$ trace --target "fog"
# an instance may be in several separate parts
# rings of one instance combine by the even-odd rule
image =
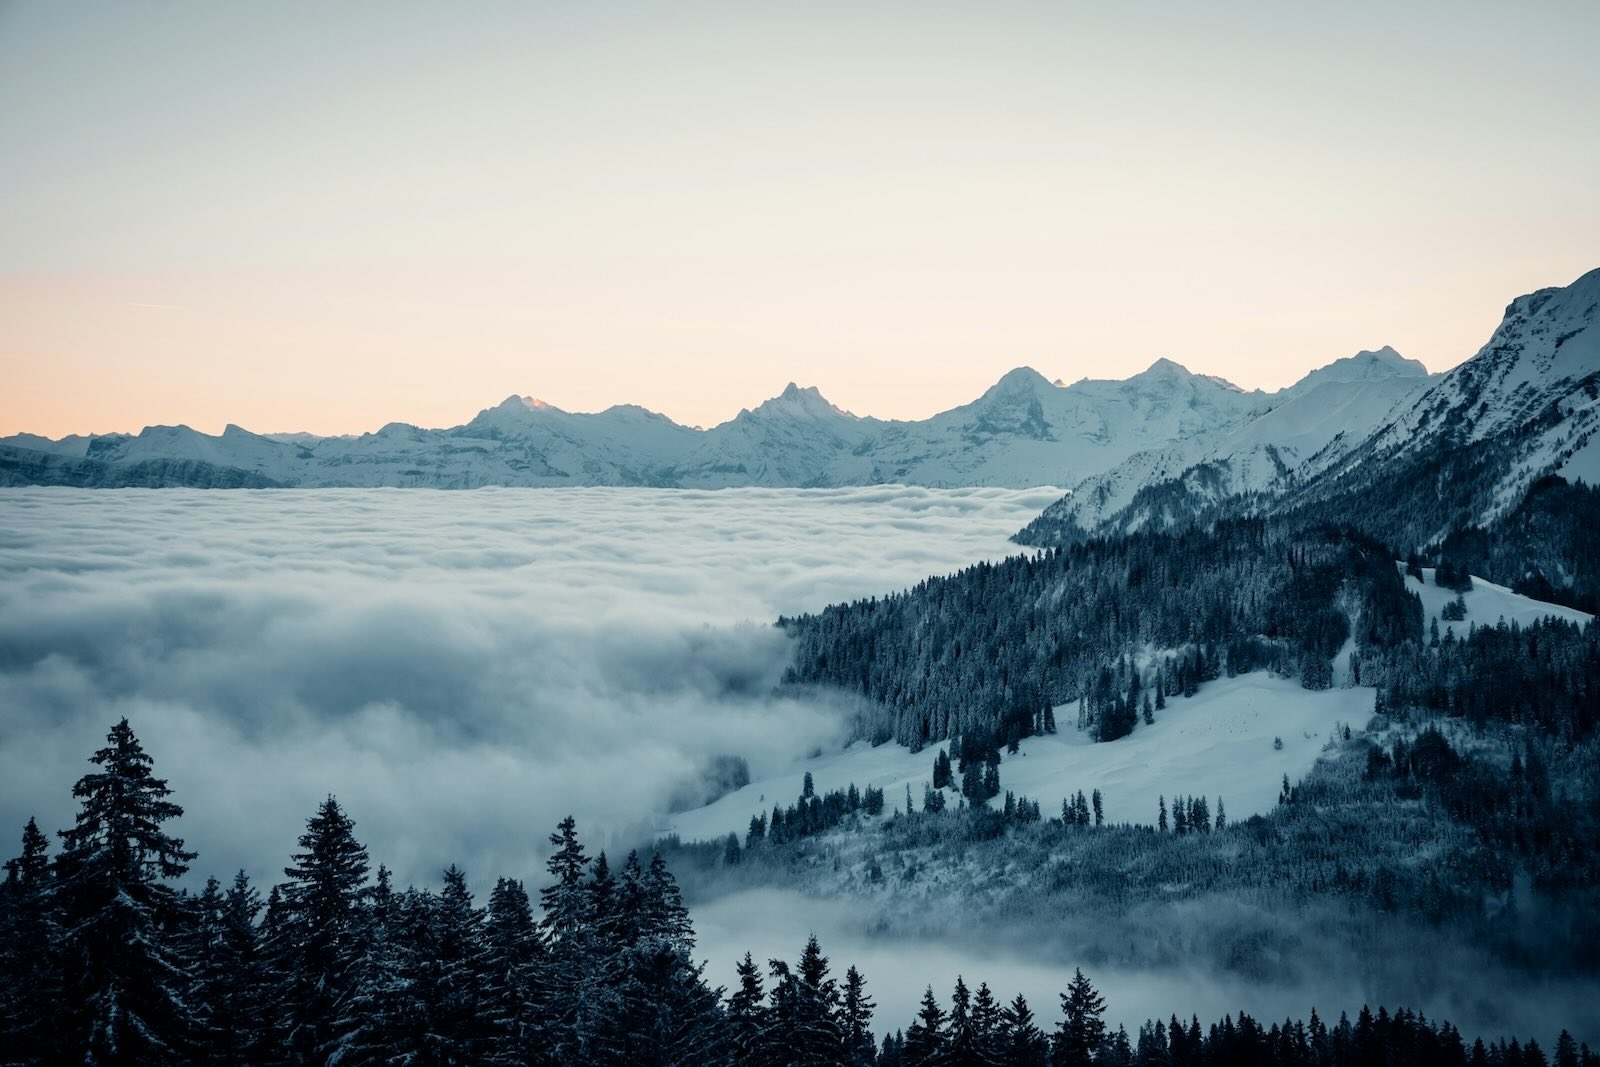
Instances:
[[[808,937],[815,934],[839,978],[851,963],[861,969],[877,1008],[875,1025],[880,1033],[906,1027],[929,984],[946,1010],[957,974],[974,990],[985,981],[1002,1004],[1022,992],[1047,1033],[1060,1017],[1059,996],[1080,966],[1105,996],[1110,1026],[1125,1025],[1132,1036],[1145,1019],[1198,1016],[1203,1026],[1242,1009],[1266,1025],[1287,1018],[1304,1019],[1314,1007],[1330,1026],[1345,1012],[1354,1020],[1363,1006],[1407,1007],[1456,1024],[1468,1037],[1533,1036],[1547,1047],[1563,1027],[1590,1043],[1600,1039],[1600,1021],[1592,1008],[1600,999],[1600,984],[1591,979],[1541,980],[1493,964],[1472,946],[1452,942],[1442,931],[1345,911],[1332,902],[1292,914],[1270,914],[1223,899],[1116,914],[1072,912],[1047,917],[995,916],[974,903],[950,898],[943,907],[896,910],[893,901],[822,898],[773,887],[690,900],[700,947],[711,983],[736,987],[735,968],[747,950],[765,971],[769,958],[796,960]],[[1242,967],[1229,953],[1244,943],[1271,944],[1274,950]],[[1137,958],[1153,951],[1167,958],[1159,963],[1106,954],[1107,942],[1121,942]]]
[[[467,493],[383,490],[274,492],[7,490],[0,494],[0,833],[13,842],[30,814],[49,832],[71,824],[71,787],[112,722],[127,715],[187,812],[175,828],[199,854],[195,876],[246,868],[269,881],[278,876],[308,815],[332,792],[356,820],[358,837],[405,883],[434,884],[443,865],[461,863],[481,890],[495,875],[537,875],[553,823],[571,811],[593,844],[621,844],[651,830],[669,795],[716,755],[740,755],[756,771],[838,741],[845,711],[819,698],[772,699],[789,650],[772,619],[847,598],[898,589],[932,574],[1016,550],[1005,539],[1060,494],[1054,490],[937,490],[894,487],[824,491],[485,490]]]

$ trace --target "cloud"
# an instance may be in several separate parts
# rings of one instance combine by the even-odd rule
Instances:
[[[837,738],[843,712],[823,698],[775,699],[770,692],[789,655],[772,618],[906,585],[974,560],[1008,553],[1007,536],[1057,496],[1054,490],[936,490],[893,487],[829,491],[739,490],[713,493],[602,489],[560,490],[251,492],[12,490],[0,497],[0,834],[35,814],[48,829],[71,823],[70,787],[111,722],[127,714],[187,810],[177,829],[201,854],[195,873],[224,875],[240,865],[272,881],[318,801],[335,792],[357,821],[359,835],[402,882],[433,883],[441,866],[461,862],[479,885],[499,874],[537,875],[545,853],[545,834],[570,810],[596,840],[623,844],[649,829],[673,790],[717,754],[742,755],[756,773]]]

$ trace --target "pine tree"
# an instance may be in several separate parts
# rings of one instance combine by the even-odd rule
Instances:
[[[872,1067],[875,1046],[872,1028],[873,1015],[876,1005],[865,993],[865,979],[853,964],[847,969],[841,1006],[840,1023],[843,1045],[843,1062],[851,1067]]]
[[[1035,1023],[1033,1014],[1024,996],[1019,993],[1009,1005],[1001,1010],[1000,1032],[1003,1063],[1017,1067],[1044,1067],[1048,1059],[1048,1046],[1045,1036]]]
[[[44,1061],[56,1040],[53,1023],[60,1009],[59,963],[55,951],[59,930],[52,904],[48,840],[31,817],[23,829],[21,855],[5,862],[6,881],[0,888],[0,1048],[6,1049],[5,1057],[24,1063]]]
[[[182,901],[167,881],[183,876],[195,854],[184,849],[182,841],[163,832],[160,824],[182,816],[182,808],[170,801],[168,783],[152,775],[152,762],[124,718],[107,734],[107,744],[89,760],[102,769],[80,778],[72,793],[82,802],[74,827],[61,833],[63,848],[56,860],[61,952],[68,1012],[56,1035],[65,1058],[99,1065],[180,1063],[186,1060],[195,1022],[184,1002],[188,979],[173,936],[184,920]]]
[[[444,885],[433,905],[430,917],[431,954],[423,963],[417,981],[421,988],[418,998],[429,1022],[419,1058],[420,1063],[465,1064],[481,1062],[488,1035],[483,1025],[486,952],[482,912],[475,907],[462,870],[453,865],[444,872]]]
[[[947,1062],[945,1040],[945,1015],[930,986],[926,989],[917,1018],[905,1033],[904,1062],[907,1067],[943,1067]]]
[[[484,929],[483,996],[485,1028],[485,1062],[496,1065],[524,1064],[533,1060],[539,1038],[536,1017],[540,999],[539,974],[542,947],[526,889],[520,881],[499,877],[489,899]]]
[[[736,969],[738,985],[728,1000],[729,1047],[736,1063],[759,1067],[772,1061],[767,1055],[767,1040],[768,1020],[761,972],[747,951]]]
[[[962,976],[958,974],[952,996],[952,1006],[946,1020],[946,1061],[953,1067],[978,1067],[980,1062],[977,1039],[973,1029],[971,1011],[971,996]]]
[[[585,879],[590,862],[576,833],[575,819],[568,814],[548,839],[555,850],[545,865],[552,881],[541,890],[542,926],[548,950],[545,1005],[550,1055],[560,1062],[589,1059],[588,1042],[599,1027],[597,1019],[604,1011],[594,998],[585,996],[597,955],[592,918],[592,898]],[[636,873],[638,869],[636,856],[629,859]],[[621,893],[628,893],[626,874]],[[633,881],[636,886],[642,881],[635,872]]]
[[[987,983],[982,982],[972,1000],[972,1026],[977,1063],[985,1067],[997,1067],[1004,1062],[1004,1051],[1001,1044],[1001,1011]]]
[[[212,979],[210,983],[210,1063],[266,1064],[272,1051],[269,1041],[270,978],[257,920],[263,909],[261,897],[243,870],[238,871],[223,897],[218,934],[212,945]]]
[[[829,976],[829,960],[821,951],[815,935],[809,938],[795,969],[794,1004],[794,1025],[790,1048],[794,1064],[826,1065],[842,1063],[844,1045],[840,1014],[840,999],[836,983]]]
[[[1166,832],[1168,829],[1168,818],[1164,795],[1158,797],[1158,820],[1157,829],[1161,832]]]
[[[369,868],[366,848],[354,839],[354,824],[331,795],[321,804],[302,835],[291,866],[286,867],[282,898],[284,950],[279,963],[285,981],[278,997],[286,1012],[281,1024],[286,1062],[293,1064],[320,1064],[337,1048],[342,1036],[337,1026],[345,998],[354,990],[368,935],[362,901]]]
[[[1055,1067],[1084,1067],[1092,1062],[1105,1038],[1105,1025],[1102,1018],[1105,1006],[1104,999],[1078,968],[1066,992],[1060,996],[1063,1016],[1052,1039],[1052,1062]]]
[[[1093,822],[1096,827],[1102,826],[1104,821],[1103,802],[1102,796],[1100,790],[1094,788],[1092,795]]]

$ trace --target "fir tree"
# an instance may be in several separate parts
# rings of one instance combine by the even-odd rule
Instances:
[[[1062,1020],[1058,1025],[1052,1041],[1052,1062],[1055,1067],[1082,1067],[1091,1063],[1098,1052],[1105,1037],[1105,1025],[1102,1018],[1105,1007],[1104,999],[1095,989],[1087,977],[1078,968],[1066,992],[1061,995]]]
[[[345,998],[353,992],[369,934],[362,903],[369,868],[366,848],[355,839],[353,822],[330,795],[308,821],[291,865],[286,867],[282,898],[283,950],[278,961],[284,981],[278,997],[286,1012],[281,1024],[286,1060],[292,1064],[321,1063],[336,1050],[342,1036],[336,1026]]]
[[[854,965],[847,968],[840,1013],[840,1027],[843,1044],[843,1062],[851,1067],[869,1067],[873,1064],[874,1042],[872,1024],[875,1005],[865,992],[865,979]]]
[[[736,1062],[757,1067],[772,1062],[767,1053],[767,1037],[768,1021],[761,972],[747,951],[736,969],[738,985],[728,1000],[728,1023],[729,1047]]]
[[[1048,1059],[1048,1046],[1045,1036],[1035,1023],[1033,1013],[1024,996],[1019,994],[1001,1011],[1000,1026],[1002,1062],[1017,1067],[1044,1067]]]
[[[185,850],[182,841],[162,831],[161,824],[182,815],[182,808],[170,801],[168,783],[152,775],[152,762],[124,718],[107,734],[107,745],[90,758],[101,769],[81,777],[72,792],[82,803],[73,828],[61,832],[63,847],[56,860],[61,954],[67,1012],[56,1035],[66,1058],[98,1065],[180,1063],[187,1059],[195,1023],[185,1000],[187,977],[173,937],[184,917],[181,899],[167,881],[183,876],[195,854]]]
[[[903,1058],[906,1067],[943,1067],[947,1063],[945,1039],[945,1014],[939,1005],[930,985],[926,990],[916,1019],[906,1031]]]
[[[43,1061],[57,1040],[53,1025],[61,1006],[60,969],[55,950],[59,931],[52,900],[47,838],[31,817],[23,829],[21,855],[5,862],[6,881],[0,888],[0,1048],[6,1049],[5,1057],[26,1063]]]
[[[523,1064],[533,1059],[538,1042],[536,1015],[540,1007],[539,968],[542,947],[528,894],[521,882],[501,877],[490,894],[484,928],[483,992],[486,1062],[497,1065]]]

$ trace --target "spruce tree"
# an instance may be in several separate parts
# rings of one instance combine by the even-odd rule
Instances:
[[[1033,1014],[1024,996],[1019,993],[1008,1006],[1002,1009],[1000,1019],[1000,1036],[1003,1063],[1017,1067],[1044,1067],[1048,1058],[1048,1046],[1045,1036],[1035,1023]]]
[[[209,1062],[215,1064],[265,1064],[270,1058],[269,1028],[270,981],[257,921],[264,907],[259,893],[251,884],[245,871],[239,870],[223,896],[207,967],[208,1033]]]
[[[958,974],[952,996],[952,1005],[946,1021],[946,1061],[953,1067],[980,1067],[978,1044],[973,1030],[971,1010],[971,996],[962,976]]]
[[[338,1049],[342,1035],[336,1029],[345,998],[353,992],[367,942],[366,916],[362,904],[369,868],[366,848],[355,839],[353,822],[330,795],[308,821],[291,865],[286,867],[282,898],[284,951],[278,961],[283,981],[278,997],[285,1013],[280,1023],[286,1061],[292,1064],[320,1064]]]
[[[0,1047],[8,1050],[5,1057],[25,1063],[44,1061],[56,1041],[54,1023],[62,1009],[59,961],[55,952],[59,929],[52,901],[47,839],[31,817],[23,829],[21,855],[5,862],[6,880],[0,888]]]
[[[930,984],[926,990],[916,1019],[906,1031],[903,1061],[907,1067],[942,1067],[946,1064],[945,1027],[945,1014],[939,1005]]]
[[[1063,1019],[1058,1025],[1052,1041],[1052,1062],[1055,1067],[1084,1067],[1093,1062],[1105,1037],[1105,1025],[1102,1018],[1105,1006],[1104,1000],[1081,970],[1077,969],[1067,991],[1060,996]]]
[[[89,759],[101,769],[81,777],[72,792],[82,803],[73,828],[61,832],[63,847],[56,860],[62,970],[67,1009],[56,1033],[63,1058],[100,1065],[181,1063],[187,1061],[195,1024],[184,997],[189,980],[175,939],[184,919],[184,904],[168,881],[183,876],[195,854],[184,849],[182,841],[162,831],[161,824],[183,815],[164,779],[153,777],[151,760],[124,718],[107,734],[107,744]]]
[[[844,1048],[843,1062],[851,1067],[872,1067],[875,1043],[871,1026],[876,1005],[865,992],[865,979],[853,964],[847,969],[840,1015],[840,1024]]]
[[[548,838],[555,851],[545,865],[552,881],[541,890],[542,927],[548,948],[546,1011],[551,1055],[557,1060],[572,1062],[589,1059],[589,1041],[599,1027],[600,1004],[585,996],[597,955],[591,919],[592,898],[584,879],[590,862],[576,833],[575,819],[568,814]],[[637,858],[629,857],[636,871]]]
[[[494,1065],[526,1064],[532,1060],[539,1043],[538,1020],[540,988],[539,973],[542,946],[527,892],[521,882],[501,877],[490,894],[484,928],[483,995],[485,1032],[485,1062]]]
[[[767,1038],[768,1022],[765,995],[761,974],[750,953],[746,952],[736,969],[738,985],[728,1000],[729,1048],[737,1064],[759,1067],[773,1061],[767,1054]]]

